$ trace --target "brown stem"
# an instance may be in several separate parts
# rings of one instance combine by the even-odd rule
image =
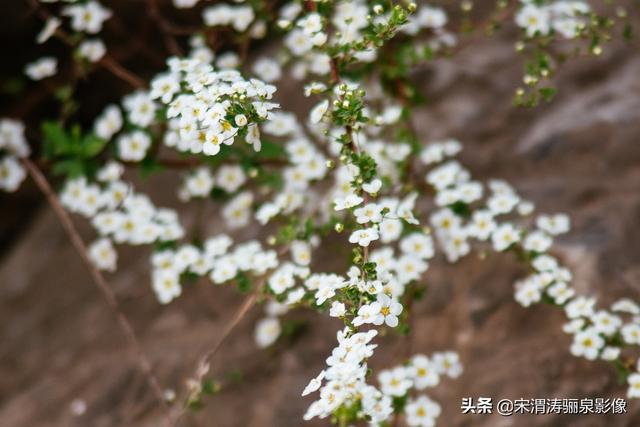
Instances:
[[[340,80],[338,68],[338,63],[336,58],[332,58],[330,62],[330,69],[331,83],[333,84],[337,84]]]
[[[141,89],[147,88],[146,82],[141,78],[125,68],[120,64],[111,56],[107,54],[98,62],[107,69],[114,75],[124,81],[128,83],[133,87]]]
[[[221,335],[211,348],[200,358],[199,367],[208,364],[212,358],[218,351],[234,329],[246,315],[255,304],[258,296],[261,290],[261,286],[258,286],[252,294],[246,297],[242,304],[238,309],[229,323],[225,327]]]
[[[174,36],[177,32],[173,25],[164,18],[161,14],[157,0],[147,0],[147,6],[150,16],[156,23],[162,32],[162,34],[166,47],[172,55],[181,57],[183,54],[179,44]],[[189,32],[186,34],[193,34]]]
[[[44,194],[55,212],[69,237],[73,246],[79,254],[83,262],[88,269],[94,281],[102,293],[107,303],[117,319],[118,323],[126,338],[130,347],[136,355],[138,363],[150,386],[158,402],[165,412],[167,426],[174,426],[172,415],[159,382],[153,372],[151,363],[143,350],[131,324],[119,305],[115,294],[101,273],[92,262],[85,245],[70,217],[63,207],[54,191],[45,177],[35,164],[31,160],[24,158],[22,162],[35,183]]]
[[[225,327],[221,335],[211,348],[206,351],[199,359],[194,377],[196,384],[202,384],[204,377],[209,370],[210,363],[213,356],[217,353],[231,333],[255,304],[262,288],[263,280],[257,287],[255,291],[244,300],[233,316],[231,320]],[[177,417],[178,420],[185,414],[186,404],[189,402],[185,402],[185,407],[183,407]]]

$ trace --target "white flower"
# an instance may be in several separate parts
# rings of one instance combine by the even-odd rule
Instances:
[[[226,191],[232,193],[239,189],[246,181],[246,176],[242,168],[237,165],[222,165],[218,170],[216,177],[216,185]]]
[[[487,210],[479,210],[474,212],[472,218],[472,222],[467,228],[469,235],[478,239],[479,240],[487,240],[491,235],[497,226],[493,218],[493,214]]]
[[[418,194],[414,192],[405,197],[398,205],[397,210],[397,215],[402,219],[408,223],[415,225],[419,224],[419,221],[414,217],[413,210]]]
[[[26,172],[16,158],[12,156],[6,156],[0,160],[0,189],[7,192],[15,192],[26,177]]]
[[[156,76],[151,82],[151,91],[149,95],[153,99],[161,99],[163,103],[170,103],[175,95],[180,89],[180,81],[177,75],[173,73],[166,73]]]
[[[406,284],[411,281],[419,279],[422,273],[426,271],[428,267],[428,263],[413,255],[407,254],[399,257],[395,265],[396,276],[398,281],[402,284]]]
[[[403,253],[415,256],[421,259],[431,259],[435,254],[433,241],[431,237],[422,233],[415,232],[408,235],[401,240],[399,245],[400,249]]]
[[[630,375],[627,379],[629,386],[628,392],[627,394],[628,398],[640,398],[640,373],[637,372]]]
[[[391,298],[385,294],[383,292],[377,296],[377,301],[380,305],[380,313],[384,318],[384,322],[387,326],[392,327],[396,327],[398,324],[398,317],[403,309],[402,305],[394,299]]]
[[[575,295],[575,290],[571,288],[564,282],[558,282],[551,286],[547,289],[547,293],[552,297],[557,304],[563,304]]]
[[[200,0],[173,0],[173,3],[176,8],[184,8],[182,9],[190,8],[194,7],[199,1]]]
[[[517,25],[525,29],[526,29],[527,35],[531,37],[537,34],[546,35],[550,32],[550,16],[547,8],[541,7],[531,4],[527,4],[516,14],[516,21]]]
[[[394,219],[388,218],[390,219],[384,219],[379,225],[379,231],[380,237],[382,242],[387,243],[397,240],[400,236],[402,232],[402,224],[400,220]]]
[[[331,306],[329,314],[332,317],[343,317],[346,313],[346,309],[344,304],[340,302],[336,301],[334,301]]]
[[[435,426],[435,419],[441,414],[441,409],[440,405],[426,396],[422,395],[415,399],[410,399],[406,405],[405,410],[407,425],[411,427],[431,427]]]
[[[296,56],[300,56],[306,53],[312,49],[313,45],[311,38],[301,29],[294,29],[288,33],[288,34],[285,38],[285,46]]]
[[[150,95],[142,91],[138,91],[125,97],[123,101],[123,104],[128,113],[128,119],[134,124],[143,127],[149,126],[155,118],[156,107]]]
[[[332,284],[328,283],[322,283],[318,289],[315,294],[316,302],[317,305],[322,305],[328,299],[332,298],[335,294],[335,288]]]
[[[305,266],[310,264],[311,260],[311,246],[307,242],[301,241],[293,241],[290,248],[293,260],[296,264]]]
[[[231,228],[239,228],[247,225],[251,217],[251,213],[250,209],[253,202],[253,194],[248,191],[239,194],[228,202],[228,204],[223,209],[221,214]]]
[[[439,29],[445,26],[447,22],[447,16],[445,11],[439,8],[432,7],[426,6],[421,6],[419,10],[416,18],[420,26],[427,28]]]
[[[326,372],[325,370],[322,370],[317,377],[313,378],[308,384],[305,388],[301,395],[305,396],[318,390],[322,384],[322,380],[324,379]]]
[[[529,201],[522,201],[518,204],[517,209],[517,211],[519,215],[524,216],[530,215],[534,210],[535,207],[533,203]]]
[[[217,284],[221,284],[234,278],[238,273],[238,267],[233,256],[223,256],[216,261],[214,269],[210,272],[210,277],[213,282]]]
[[[283,268],[274,273],[269,279],[268,284],[275,294],[280,294],[289,288],[293,287],[295,284],[294,278],[292,272],[288,269]]]
[[[493,196],[488,200],[487,205],[492,214],[495,215],[506,214],[512,211],[516,207],[520,200],[518,196],[512,193],[505,193],[503,194],[497,194]]]
[[[27,65],[25,68],[25,74],[33,80],[39,80],[55,75],[57,71],[57,59],[52,57],[43,57],[36,61]]]
[[[612,306],[612,311],[627,313],[635,315],[640,315],[640,307],[636,303],[629,299],[624,298],[615,302]]]
[[[145,133],[141,131],[133,131],[132,133],[123,135],[118,139],[118,152],[121,159],[125,161],[135,161],[133,162],[141,161],[145,156],[151,144],[151,138]]]
[[[207,197],[213,188],[214,184],[214,180],[208,167],[203,167],[198,168],[191,174],[186,177],[183,187],[183,189],[187,196],[187,200],[193,197]]]
[[[553,242],[552,238],[542,231],[536,230],[526,236],[523,245],[526,250],[541,253],[547,251],[551,246]]]
[[[178,274],[170,270],[159,270],[154,272],[153,277],[153,288],[160,303],[166,304],[181,294],[182,290],[181,286],[180,286]]]
[[[605,310],[601,310],[591,316],[591,320],[596,331],[603,334],[607,336],[611,336],[615,334],[618,330],[622,324],[622,320],[617,316],[611,314]]]
[[[248,122],[248,121],[247,117],[243,114],[239,114],[234,117],[234,121],[236,125],[236,126],[241,127],[246,126]]]
[[[314,106],[310,113],[310,119],[311,123],[315,124],[320,122],[325,114],[328,110],[329,104],[329,100],[325,100]]]
[[[203,20],[207,26],[226,26],[231,25],[237,32],[243,32],[248,28],[255,18],[254,12],[252,6],[231,6],[224,4],[220,4],[204,9],[203,14]]]
[[[493,246],[496,251],[503,251],[507,249],[514,243],[518,242],[520,239],[520,231],[515,227],[511,224],[503,224],[496,229],[492,234],[492,238]]]
[[[403,396],[409,389],[412,385],[412,382],[409,378],[409,370],[403,366],[399,366],[390,370],[384,370],[379,373],[378,379],[383,393],[390,396]]]
[[[106,47],[102,41],[98,39],[91,39],[83,41],[78,48],[78,53],[81,57],[86,59],[90,62],[94,63],[98,61],[103,58],[106,52]]]
[[[353,323],[354,326],[359,326],[363,324],[370,324],[381,325],[384,321],[384,316],[380,313],[381,308],[381,304],[378,302],[372,302],[374,303],[362,305],[359,309],[356,317],[354,318]]]
[[[41,31],[38,35],[36,40],[39,45],[47,41],[56,31],[60,26],[62,22],[58,17],[52,16],[47,19],[45,25]]]
[[[349,243],[356,243],[361,246],[365,247],[369,246],[371,241],[378,240],[379,236],[378,231],[373,227],[357,230],[352,233],[349,238]]]
[[[321,16],[317,13],[310,13],[303,18],[299,20],[297,24],[307,35],[311,35],[321,30],[322,30],[322,20]]]
[[[533,279],[529,279],[516,283],[516,289],[515,298],[518,303],[525,307],[529,307],[531,305],[540,301],[542,297],[542,290],[539,282]]]
[[[565,233],[569,231],[570,227],[570,221],[568,216],[563,214],[557,214],[552,216],[541,215],[536,222],[537,227],[546,232],[552,235],[557,235]]]
[[[354,194],[351,194],[344,198],[336,198],[334,201],[335,205],[334,210],[338,211],[352,208],[362,203],[364,199]]]
[[[456,378],[460,376],[463,370],[462,364],[461,364],[459,356],[456,352],[448,351],[444,352],[440,352],[432,354],[432,361],[435,366],[438,373],[442,375],[446,375],[452,378]]]
[[[4,149],[10,154],[20,158],[27,157],[31,152],[24,133],[25,129],[24,124],[17,120],[4,118],[0,120],[0,149]]]
[[[273,317],[268,317],[259,321],[256,327],[254,337],[257,344],[259,348],[265,348],[269,346],[275,342],[281,333],[281,328],[280,323],[278,319]]]
[[[101,270],[112,271],[116,270],[117,255],[110,240],[106,238],[101,238],[92,243],[89,248],[89,256],[96,267]]]
[[[600,349],[605,345],[605,341],[593,327],[586,328],[586,330],[578,332],[574,337],[573,343],[571,347],[571,353],[575,356],[581,356],[594,361],[598,356]]]
[[[567,315],[570,319],[574,319],[580,317],[590,317],[594,312],[594,307],[596,302],[595,298],[577,297],[568,303],[565,307],[565,311]]]
[[[382,186],[382,181],[377,178],[372,181],[371,182],[362,184],[362,190],[369,194],[374,195],[378,193]]]
[[[414,387],[418,390],[422,390],[428,387],[435,387],[439,382],[439,375],[433,362],[427,357],[423,355],[416,355],[411,359],[410,374],[414,383]]]
[[[630,323],[624,325],[621,329],[621,331],[624,341],[629,344],[640,344],[640,326],[636,323]]]
[[[252,69],[254,74],[266,82],[274,82],[280,79],[282,74],[281,68],[278,62],[268,58],[259,58],[254,64]]]
[[[101,31],[104,21],[110,18],[112,14],[110,10],[104,7],[97,1],[92,0],[85,3],[65,7],[62,11],[63,15],[71,17],[71,26],[75,31],[82,32],[86,32],[91,34],[95,34]]]
[[[116,105],[110,105],[105,108],[103,112],[96,120],[94,127],[94,131],[97,136],[105,140],[110,140],[114,134],[115,134],[122,128],[123,120],[120,110]]]
[[[355,210],[354,214],[356,217],[356,221],[360,224],[365,224],[370,222],[377,223],[383,219],[382,214],[383,206],[371,203]]]

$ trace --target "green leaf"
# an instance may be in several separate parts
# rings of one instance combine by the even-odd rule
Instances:
[[[68,137],[61,125],[56,122],[51,122],[49,121],[42,124],[43,144],[43,156],[48,159],[51,159],[55,157],[69,153],[71,149],[71,145]]]
[[[87,158],[91,158],[97,155],[103,150],[107,143],[108,142],[92,134],[87,134],[83,139],[81,145],[82,153],[82,157]]]
[[[251,289],[251,282],[247,276],[243,273],[239,273],[236,277],[237,285],[238,290],[242,293],[248,293]]]
[[[546,102],[550,102],[556,94],[557,93],[557,89],[550,87],[546,87],[544,88],[540,88],[539,91],[540,94]]]
[[[68,176],[72,178],[84,175],[85,171],[84,165],[82,161],[78,159],[68,159],[66,160],[57,161],[53,166],[52,171],[54,175],[64,175]]]
[[[164,167],[154,159],[150,157],[146,157],[146,158],[142,160],[139,164],[140,166],[139,170],[142,177],[145,178],[149,177],[153,173],[164,171]]]
[[[263,140],[261,150],[255,154],[256,157],[262,159],[275,159],[285,157],[285,151],[281,145],[269,141]]]

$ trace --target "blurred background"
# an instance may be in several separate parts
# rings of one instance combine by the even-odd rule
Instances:
[[[478,179],[500,178],[508,181],[541,211],[569,213],[574,229],[558,240],[555,254],[574,272],[574,286],[583,294],[597,296],[602,306],[622,297],[640,300],[640,59],[637,41],[607,44],[600,58],[577,58],[565,65],[556,80],[560,92],[552,103],[532,109],[513,109],[512,96],[522,77],[522,62],[514,50],[515,30],[508,27],[493,37],[479,37],[454,57],[431,62],[413,74],[428,102],[415,113],[415,124],[424,142],[452,136],[465,144],[461,160]],[[158,426],[161,414],[114,318],[50,208],[28,179],[17,194],[0,194],[0,426],[5,427],[56,426]],[[460,353],[465,371],[456,381],[448,379],[428,394],[443,406],[440,426],[640,426],[640,403],[630,400],[627,415],[504,417],[496,415],[461,415],[461,397],[526,398],[625,397],[626,386],[617,384],[615,372],[608,364],[577,359],[569,354],[570,338],[561,331],[565,318],[559,309],[542,305],[524,309],[513,300],[513,282],[526,273],[509,257],[472,255],[452,266],[439,257],[429,269],[427,295],[415,306],[415,331],[410,339],[387,335],[371,363],[374,370],[392,366],[411,354],[453,349]],[[335,319],[301,310],[288,315],[292,330],[271,349],[257,351],[252,330],[263,309],[257,306],[238,326],[212,364],[212,375],[224,385],[222,391],[206,400],[205,408],[182,419],[180,426],[328,426],[328,420],[304,423],[301,417],[314,396],[299,397],[303,388],[323,367],[340,325]],[[215,342],[244,297],[235,290],[201,281],[186,287],[182,297],[168,306],[159,305],[150,287],[148,249],[124,248],[120,252],[118,272],[107,276],[152,361],[162,385],[181,394],[201,352]],[[55,113],[53,96],[71,71],[62,66],[60,75],[42,83],[29,82],[22,74],[23,66],[46,53],[69,58],[64,46],[54,41],[41,46],[33,42],[42,24],[30,7],[30,0],[0,2],[0,36],[5,57],[0,68],[0,116],[23,118],[32,134],[37,135],[39,122]],[[168,50],[143,0],[104,1],[119,18],[106,21],[105,40],[111,54],[140,76],[149,77],[163,69]],[[76,121],[88,126],[107,103],[119,101],[131,88],[101,69],[78,81]],[[194,206],[177,202],[177,173],[168,172],[142,180],[132,173],[130,178],[160,206],[176,207],[187,227],[195,221]],[[162,14],[176,25],[196,25],[200,19],[198,10],[176,11],[167,0],[158,2]],[[279,99],[286,108],[296,112],[298,85],[281,83]],[[203,210],[207,233],[220,231],[216,218],[219,207],[212,203]],[[95,237],[87,223],[75,218],[86,242]],[[330,252],[314,261],[327,270],[336,259]],[[253,237],[257,229],[246,228],[237,236],[240,240]],[[270,48],[264,41],[252,47],[256,53]]]

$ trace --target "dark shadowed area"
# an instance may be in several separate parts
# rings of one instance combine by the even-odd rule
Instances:
[[[568,212],[574,229],[558,240],[555,253],[574,273],[576,288],[583,294],[598,296],[602,305],[623,297],[640,300],[640,59],[637,42],[608,44],[600,58],[575,59],[557,77],[559,93],[554,102],[529,110],[512,108],[512,96],[522,77],[522,64],[513,48],[513,35],[508,29],[495,37],[478,39],[453,58],[428,64],[414,75],[428,101],[415,115],[415,123],[424,142],[451,136],[465,143],[461,160],[479,179],[500,178],[508,181],[543,212]],[[0,427],[73,427],[158,426],[162,415],[114,318],[56,218],[30,181],[16,194],[0,194]],[[614,369],[603,361],[590,362],[569,355],[570,337],[563,333],[564,313],[551,306],[520,307],[513,299],[513,282],[526,273],[510,256],[470,256],[453,266],[438,256],[429,269],[427,297],[415,305],[415,334],[410,338],[383,336],[371,366],[377,369],[398,364],[406,355],[452,349],[460,353],[465,373],[456,380],[447,379],[429,395],[443,404],[440,426],[507,426],[628,427],[640,425],[640,402],[630,401],[627,415],[537,416],[461,415],[461,397],[526,398],[625,397],[626,386],[617,384]],[[254,344],[253,329],[263,310],[257,306],[242,320],[213,362],[211,373],[223,383],[223,391],[207,399],[205,408],[180,420],[183,427],[207,426],[276,427],[329,425],[327,420],[304,423],[301,418],[313,396],[299,397],[303,387],[323,368],[341,322],[306,311],[294,311],[287,317],[302,324],[302,332],[283,339],[272,348],[260,352]],[[121,248],[118,272],[107,276],[154,366],[163,387],[182,393],[202,351],[214,343],[245,297],[233,289],[202,281],[186,286],[181,298],[167,306],[159,305],[150,287],[148,249]],[[0,35],[6,48],[2,71],[2,116],[24,116],[34,126],[51,111],[44,89],[19,77],[23,64],[36,58],[48,48],[31,46],[40,24],[26,5],[6,1],[0,5]],[[115,56],[145,77],[162,69],[164,48],[144,14],[145,1],[121,1],[104,2],[125,13],[127,22],[109,22],[106,29],[115,36],[107,43]],[[80,121],[88,124],[106,102],[115,101],[129,88],[102,70],[80,85]],[[158,206],[177,207],[187,228],[195,221],[194,204],[179,204],[175,189],[178,176],[170,172],[144,180],[131,176]],[[213,201],[206,206],[204,228],[210,233],[222,231],[216,217],[219,207]],[[278,99],[295,112],[298,87],[283,87]],[[344,269],[343,259],[327,251],[315,265]],[[87,412],[76,417],[69,407],[76,398],[86,402]],[[74,218],[87,242],[95,237],[85,220]],[[243,229],[239,240],[251,238],[257,229]],[[174,18],[188,21],[189,13]]]

